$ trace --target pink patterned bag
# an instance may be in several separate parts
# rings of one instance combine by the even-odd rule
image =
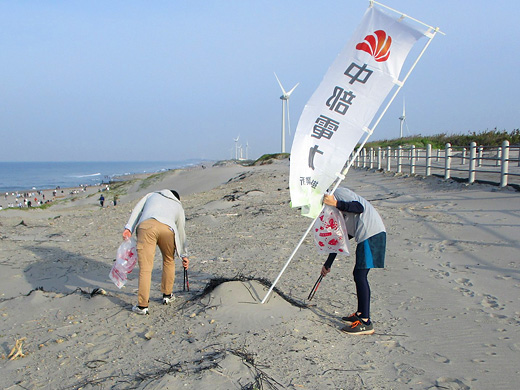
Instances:
[[[337,208],[331,206],[325,205],[323,210],[317,219],[314,225],[314,239],[316,247],[319,252],[332,253],[342,253],[346,255],[350,254],[348,242],[348,235],[343,215]]]
[[[122,288],[126,284],[127,280],[127,274],[131,273],[137,262],[137,257],[136,242],[134,238],[123,241],[117,251],[117,255],[116,260],[109,274],[110,278],[118,288]]]

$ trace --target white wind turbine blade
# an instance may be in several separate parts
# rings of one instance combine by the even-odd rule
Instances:
[[[283,93],[283,95],[286,95],[287,94],[280,81],[275,72],[274,74],[281,89]]]
[[[298,82],[289,92],[286,93],[288,94],[286,94],[288,98],[289,98],[292,93],[296,88],[299,84]]]

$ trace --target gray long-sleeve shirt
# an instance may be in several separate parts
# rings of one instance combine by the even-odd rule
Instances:
[[[143,197],[135,206],[125,227],[127,229],[133,232],[140,223],[148,219],[154,219],[170,227],[173,231],[175,235],[175,244],[177,253],[181,258],[188,256],[187,250],[185,228],[185,214],[181,202],[174,196],[170,190],[165,189],[159,191],[150,193]]]
[[[363,210],[360,214],[358,209],[354,212],[348,212],[342,211],[346,224],[348,234],[354,236],[356,242],[361,242],[379,233],[386,231],[383,221],[376,209],[366,200],[352,191],[344,187],[339,187],[334,193],[335,198],[339,201],[348,202],[358,202],[363,206]]]

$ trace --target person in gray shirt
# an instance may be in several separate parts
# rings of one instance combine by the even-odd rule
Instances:
[[[358,301],[357,311],[348,316],[342,318],[348,325],[340,330],[350,334],[374,334],[373,324],[370,318],[370,288],[367,277],[370,268],[384,268],[386,245],[386,230],[382,219],[377,211],[368,201],[347,188],[340,187],[331,195],[324,195],[323,204],[335,207],[342,212],[346,225],[348,236],[356,241],[356,262],[353,273]],[[330,266],[323,265],[321,273],[325,277],[330,271]],[[330,254],[330,265],[337,254]]]
[[[159,246],[163,259],[163,266],[161,288],[163,295],[163,304],[168,304],[174,300],[173,289],[175,274],[174,252],[176,251],[182,262],[184,268],[188,270],[189,262],[186,243],[185,224],[185,216],[179,194],[174,190],[165,189],[155,192],[148,193],[137,203],[132,212],[123,232],[123,239],[129,239],[135,230],[137,235],[137,247],[139,270],[138,295],[138,304],[131,309],[136,313],[144,315],[149,313],[149,299],[151,283],[151,277],[156,246]]]

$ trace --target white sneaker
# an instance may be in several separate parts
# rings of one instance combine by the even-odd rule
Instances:
[[[166,305],[172,302],[176,299],[173,293],[169,295],[164,295],[163,293],[163,305]]]
[[[137,314],[142,315],[149,315],[149,311],[148,307],[142,309],[140,308],[136,305],[134,305],[131,310]]]

